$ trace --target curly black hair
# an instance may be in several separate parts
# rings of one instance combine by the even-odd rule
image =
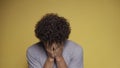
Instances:
[[[63,17],[61,17],[54,13],[49,13],[44,16],[43,17],[40,21],[39,20],[35,27],[35,34],[38,39],[42,42],[48,43],[47,42],[50,44],[55,43],[53,42],[60,43],[65,42],[65,39],[66,41],[69,37],[69,35],[71,31],[70,25],[68,21]]]

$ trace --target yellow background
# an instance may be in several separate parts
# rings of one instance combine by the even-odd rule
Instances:
[[[44,14],[52,12],[57,13],[61,16],[65,16],[63,17],[67,18],[70,23],[72,28],[72,32],[70,36],[70,39],[76,42],[82,46],[84,50],[84,68],[120,68],[120,0],[0,0],[0,68],[27,68],[26,57],[25,53],[27,48],[34,43],[35,43],[39,40],[34,36],[34,27],[36,23]]]

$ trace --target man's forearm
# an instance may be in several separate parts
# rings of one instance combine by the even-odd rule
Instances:
[[[67,65],[63,57],[63,56],[59,57],[56,58],[57,68],[67,68]]]
[[[46,62],[45,63],[43,68],[53,68],[54,60],[55,59],[47,58]]]

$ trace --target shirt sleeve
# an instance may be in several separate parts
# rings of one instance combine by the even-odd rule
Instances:
[[[83,52],[82,48],[79,48],[75,49],[70,63],[68,67],[69,68],[83,68]]]
[[[42,68],[41,64],[39,63],[41,62],[39,62],[31,55],[29,51],[28,50],[26,56],[27,56],[28,68]]]

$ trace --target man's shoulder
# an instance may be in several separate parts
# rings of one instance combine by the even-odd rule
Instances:
[[[67,40],[65,43],[65,49],[69,51],[78,52],[82,51],[83,49],[81,45],[74,42],[70,40]]]
[[[77,43],[70,40],[68,40],[65,42],[65,46],[68,47],[75,49],[77,48],[78,49],[82,49],[82,47],[79,43],[78,45]]]
[[[27,52],[30,53],[35,53],[43,51],[43,45],[40,43],[36,43],[32,45],[27,48]]]

